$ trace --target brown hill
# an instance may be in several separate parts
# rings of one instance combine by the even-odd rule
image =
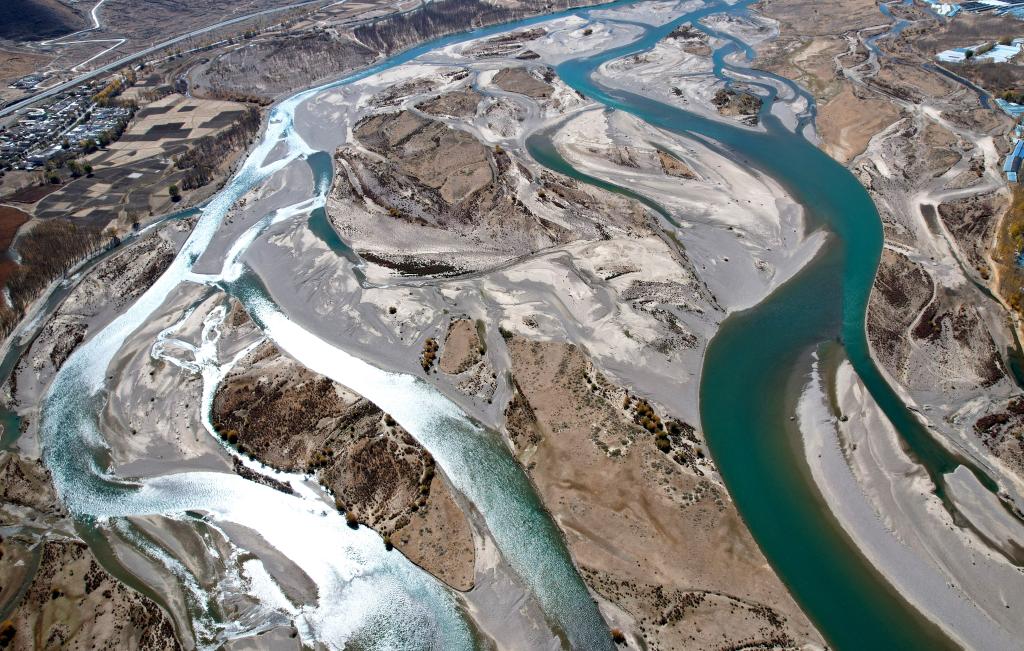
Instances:
[[[21,41],[30,41],[56,37],[87,27],[88,21],[81,11],[72,8],[57,0],[4,0],[0,5],[0,38]]]

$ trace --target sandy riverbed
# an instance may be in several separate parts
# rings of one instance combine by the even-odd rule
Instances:
[[[1014,611],[1023,596],[1024,583],[1006,560],[969,531],[954,524],[935,496],[927,473],[904,453],[895,431],[863,387],[848,362],[841,363],[834,378],[838,412],[846,419],[841,421],[829,411],[820,367],[817,363],[798,406],[800,428],[803,433],[808,464],[834,515],[862,550],[904,596],[954,637],[972,648],[1005,649],[1020,633],[1020,619]]]
[[[222,329],[215,341],[209,315],[230,307],[218,290],[204,284],[243,261],[294,326],[384,369],[420,377],[478,421],[500,431],[517,391],[533,404],[542,428],[553,438],[562,416],[543,401],[544,383],[515,388],[539,361],[525,359],[516,341],[536,340],[555,350],[585,351],[589,373],[602,373],[617,394],[626,390],[687,423],[698,423],[697,392],[704,347],[726,314],[758,302],[805,263],[822,244],[821,234],[806,234],[800,209],[776,184],[698,142],[659,132],[622,115],[604,113],[560,81],[549,67],[567,57],[628,42],[639,30],[623,20],[649,20],[653,13],[604,11],[592,18],[559,19],[509,44],[491,37],[430,53],[418,61],[317,96],[296,111],[296,131],[334,157],[335,186],[327,205],[329,223],[355,252],[367,254],[363,283],[354,275],[352,258],[311,227],[309,206],[290,207],[312,194],[314,179],[306,160],[294,159],[238,203],[185,284],[170,293],[146,324],[130,335],[108,373],[140,379],[112,390],[103,417],[115,470],[129,476],[150,477],[197,469],[233,472],[232,454],[208,432],[202,407],[212,387],[262,334],[250,323]],[[621,536],[621,520],[571,518],[559,481],[565,450],[550,440],[522,460],[532,466],[541,498],[563,526],[584,579],[602,602],[604,616],[635,640],[680,640],[697,632],[674,616],[659,624],[655,594],[665,589],[700,614],[701,645],[714,646],[723,631],[739,643],[754,640],[816,645],[822,641],[757,550],[709,461],[670,462],[648,437],[629,455],[612,457],[611,443],[587,449],[584,500],[599,500],[600,481],[610,472],[623,473],[617,500],[641,504],[650,492],[662,491],[643,518],[644,538]],[[482,629],[515,647],[530,629],[529,645],[548,646],[555,639],[534,600],[456,489],[454,499],[474,525],[476,587],[460,602],[478,613]],[[240,554],[204,569],[196,560],[188,570],[194,575],[241,577],[221,594],[251,621],[274,611],[274,631],[295,616],[294,606],[313,608],[309,577],[287,580],[291,567],[262,536],[224,523],[220,538],[259,557],[264,574],[251,574]],[[581,172],[625,186],[666,207],[678,229],[634,200],[546,171],[531,156],[525,140],[538,131],[549,134],[558,152]],[[478,332],[479,358],[446,364],[446,356],[467,359],[447,333],[452,322],[484,322]],[[177,557],[188,549],[181,522],[156,519],[139,524]],[[423,375],[423,350],[428,337],[444,343],[441,372]],[[510,594],[524,607],[503,623],[484,613]],[[680,551],[697,562],[670,569],[662,560]],[[638,92],[667,71],[651,68],[636,79]],[[319,487],[305,480],[295,487],[322,497],[325,511],[333,506]],[[691,493],[689,520],[673,520],[684,494]],[[614,559],[615,548],[642,565],[637,571]],[[574,424],[571,442],[589,438],[586,422]],[[244,232],[255,239],[245,252],[233,245]],[[694,431],[686,450],[696,456],[702,437]],[[630,510],[602,503],[628,522]],[[244,596],[259,584],[266,588],[255,601]]]

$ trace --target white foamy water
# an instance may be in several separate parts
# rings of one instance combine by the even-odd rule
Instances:
[[[58,490],[74,513],[102,519],[159,514],[184,519],[186,510],[201,513],[213,521],[241,525],[259,533],[268,544],[295,563],[317,586],[317,601],[292,610],[304,641],[341,648],[354,637],[366,648],[473,648],[473,637],[452,593],[398,553],[389,553],[372,529],[353,530],[310,489],[292,496],[227,473],[188,472],[146,480],[139,485],[126,484],[108,476],[87,451],[105,446],[95,415],[101,403],[108,366],[130,334],[147,322],[181,283],[195,280],[190,267],[203,253],[231,208],[243,195],[291,163],[314,152],[292,129],[293,109],[316,92],[311,90],[285,101],[272,111],[265,135],[232,181],[203,208],[194,230],[166,272],[130,308],[70,356],[44,400],[42,430],[47,462]],[[198,347],[173,338],[174,327],[162,332],[153,346],[153,355],[204,376],[204,409],[208,410],[216,386],[225,371],[216,358],[216,345],[224,308],[217,308],[205,319],[202,342]],[[323,194],[269,215],[234,244],[227,261],[224,274],[230,277],[246,247],[268,226],[323,205]],[[284,608],[266,572],[257,576],[257,596],[273,609]],[[159,559],[180,579],[193,602],[200,602],[195,581],[170,556]],[[211,648],[220,645],[212,624],[199,614],[195,626],[200,643]],[[274,161],[263,163],[281,141],[287,144],[287,153]],[[302,486],[304,477],[293,476],[292,486]],[[212,431],[206,410],[203,423]]]
[[[203,255],[231,208],[246,194],[289,165],[315,152],[293,129],[295,108],[325,89],[362,78],[408,60],[428,48],[420,48],[360,74],[289,98],[273,109],[263,138],[231,181],[202,210],[195,227],[169,268],[128,310],[77,349],[61,369],[44,398],[41,429],[47,462],[58,490],[73,513],[115,524],[127,516],[159,515],[186,520],[200,513],[214,528],[228,523],[256,531],[266,544],[297,565],[317,587],[315,603],[291,604],[261,561],[246,561],[237,579],[264,608],[294,621],[304,642],[342,649],[351,640],[368,649],[459,649],[477,646],[473,633],[453,592],[399,554],[386,551],[379,536],[369,528],[351,530],[300,474],[267,473],[293,486],[297,494],[287,494],[229,473],[185,472],[128,483],[109,475],[97,460],[106,445],[95,416],[103,408],[108,368],[131,334],[150,321],[181,283],[222,284],[232,287],[269,339],[312,370],[344,384],[390,413],[433,455],[442,471],[479,511],[503,556],[536,596],[543,610],[576,648],[600,649],[612,646],[605,625],[562,544],[560,534],[536,498],[528,480],[497,436],[473,423],[447,398],[424,382],[407,375],[385,372],[351,355],[294,323],[254,286],[247,286],[245,250],[272,226],[324,206],[328,187],[317,187],[315,195],[264,216],[231,244],[219,275],[194,274],[191,267]],[[218,360],[217,343],[225,309],[218,307],[205,317],[200,343],[194,345],[175,336],[183,320],[158,334],[150,354],[203,377],[203,426],[214,436],[208,414],[218,382],[246,350],[230,360]],[[161,560],[183,585],[194,609],[196,635],[202,648],[212,648],[246,631],[216,623],[199,602],[198,583],[177,560],[158,549],[145,552]],[[516,27],[489,29],[492,33]]]

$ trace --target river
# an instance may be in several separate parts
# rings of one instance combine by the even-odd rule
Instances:
[[[122,315],[80,347],[65,363],[43,401],[41,430],[46,460],[58,489],[77,519],[121,527],[129,516],[154,514],[250,527],[315,580],[321,595],[318,605],[289,609],[273,594],[263,595],[269,613],[282,610],[298,622],[302,638],[356,643],[362,648],[471,648],[478,644],[477,632],[452,593],[396,553],[386,553],[378,536],[365,527],[353,532],[309,490],[292,497],[223,473],[186,472],[133,482],[109,475],[104,438],[96,419],[105,402],[107,369],[132,333],[149,320],[181,285],[198,284],[236,296],[272,341],[308,367],[354,389],[389,412],[429,450],[452,483],[480,512],[503,557],[538,599],[554,631],[575,649],[610,648],[609,635],[561,540],[526,477],[497,436],[466,417],[453,403],[420,379],[381,370],[303,329],[281,311],[241,260],[247,246],[276,222],[305,214],[319,237],[332,240],[321,216],[327,188],[320,184],[314,197],[269,215],[236,240],[219,275],[200,276],[191,272],[234,203],[288,165],[322,156],[293,129],[295,109],[318,94],[407,62],[437,47],[548,20],[545,16],[432,41],[344,79],[292,96],[273,107],[263,139],[226,187],[205,205],[194,231],[167,272]],[[757,307],[729,318],[707,352],[701,391],[703,425],[712,453],[744,518],[767,557],[827,639],[837,648],[943,648],[950,643],[871,569],[829,514],[804,468],[799,440],[789,420],[796,402],[795,380],[807,374],[810,353],[823,342],[841,339],[858,373],[913,449],[938,476],[957,464],[916,423],[877,371],[869,355],[864,329],[865,306],[881,250],[881,224],[868,195],[849,172],[770,114],[766,100],[761,132],[715,121],[629,93],[599,86],[590,76],[602,62],[649,49],[681,22],[743,7],[715,3],[663,26],[647,28],[639,41],[557,66],[559,77],[586,96],[677,133],[698,134],[720,144],[778,181],[804,206],[811,227],[826,228],[833,236],[812,264]],[[215,646],[233,632],[210,602],[197,595],[190,607],[201,646]],[[205,380],[205,410],[224,365],[195,347],[193,361]],[[737,41],[716,55],[717,74],[728,76],[727,53],[744,49]],[[213,317],[203,330],[215,341],[220,323]],[[586,16],[588,8],[561,13]],[[541,160],[558,170],[556,159]]]
[[[958,464],[916,421],[882,377],[871,358],[865,331],[866,305],[882,248],[882,224],[868,193],[851,173],[803,138],[790,131],[770,112],[771,98],[766,100],[760,116],[763,132],[715,121],[627,92],[600,86],[591,76],[601,63],[647,50],[678,25],[724,9],[718,4],[649,31],[640,42],[557,66],[559,77],[589,98],[630,113],[659,128],[685,135],[698,134],[720,144],[781,184],[804,207],[810,228],[826,228],[832,235],[823,250],[809,266],[755,308],[731,316],[711,342],[705,358],[701,388],[702,425],[713,456],[744,519],[769,560],[830,643],[840,649],[867,648],[935,649],[954,646],[937,627],[918,614],[863,558],[823,502],[807,470],[796,425],[790,419],[811,364],[810,353],[826,342],[841,340],[856,371],[915,453],[937,475],[950,471]],[[720,77],[723,73],[725,53],[715,53]]]

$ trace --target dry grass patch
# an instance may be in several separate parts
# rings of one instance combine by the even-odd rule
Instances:
[[[820,108],[817,122],[824,150],[832,157],[845,165],[864,151],[873,136],[900,118],[900,110],[888,101],[861,96],[848,82],[843,82],[843,90]]]
[[[1024,317],[1024,268],[1018,262],[1018,257],[1024,249],[1024,190],[1018,185],[1013,185],[1010,205],[996,229],[996,235],[991,257],[994,272],[993,285],[997,293],[1013,311],[1017,321]]]

